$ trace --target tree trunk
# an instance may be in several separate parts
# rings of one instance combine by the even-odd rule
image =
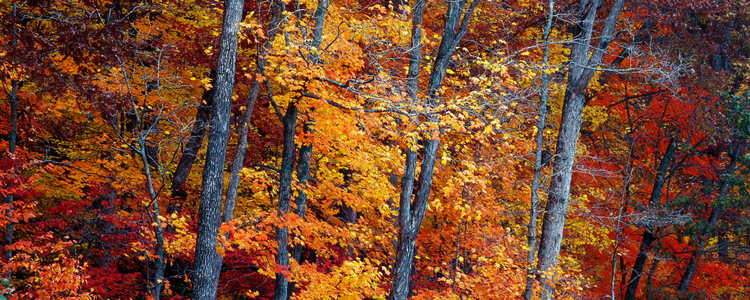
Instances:
[[[279,213],[288,214],[291,198],[292,170],[294,166],[294,155],[296,148],[294,141],[296,128],[297,112],[296,103],[291,103],[284,121],[284,150],[282,164],[280,187],[281,191],[288,191],[288,195],[282,196],[280,191]],[[320,51],[323,35],[323,29],[330,1],[326,0],[319,0],[314,14],[315,26],[312,33],[313,40],[310,46],[313,50],[309,58],[313,65],[320,64]],[[297,172],[300,185],[306,185],[309,178],[309,173],[313,148],[311,144],[306,144],[300,148]],[[288,228],[284,227],[277,230],[276,236],[279,247],[277,254],[277,263],[281,265],[288,270],[289,262]],[[275,299],[288,299],[294,291],[294,283],[290,283],[284,274],[276,273]],[[307,196],[306,191],[301,190],[295,200],[295,212],[299,217],[304,218],[305,214]],[[302,248],[298,245],[292,248],[291,255],[298,263],[301,259]],[[304,126],[304,131],[307,133],[312,131],[313,120],[308,120]],[[289,115],[289,109],[293,109],[294,116]],[[286,127],[290,125],[289,132]],[[288,175],[288,180],[284,177]],[[288,161],[289,165],[284,164]]]
[[[405,170],[402,178],[400,198],[399,215],[399,225],[400,229],[396,251],[396,262],[393,268],[393,283],[390,291],[389,300],[406,299],[409,291],[409,278],[412,261],[414,257],[414,252],[416,236],[412,233],[417,230],[412,229],[411,199],[413,191],[417,159],[417,153],[411,150],[407,150],[406,155]]]
[[[690,259],[688,266],[680,280],[678,290],[681,294],[687,292],[693,277],[696,273],[698,264],[703,253],[704,253],[703,248],[705,244],[705,238],[701,236],[696,249],[694,251]],[[710,234],[716,231],[717,222],[722,210],[722,206],[719,202],[727,196],[730,184],[726,178],[722,178],[719,196],[712,210],[708,220],[708,225],[702,235]],[[736,171],[736,165],[742,151],[743,145],[735,146],[733,145],[730,151],[730,161],[724,173],[724,176],[731,176]]]
[[[307,195],[306,190],[311,164],[312,148],[312,144],[306,144],[301,146],[299,152],[299,156],[297,164],[297,175],[299,184],[301,187],[295,200],[295,208],[294,213],[298,215],[302,219],[304,219],[306,211],[306,205]],[[301,263],[302,246],[296,245],[292,250],[292,257],[299,263]],[[304,127],[306,133],[310,130],[310,127],[307,123]]]
[[[272,43],[276,36],[280,25],[282,21],[282,13],[284,9],[283,3],[280,5],[278,1],[272,1],[272,7],[273,15],[267,31],[268,37],[262,46],[258,47],[258,52],[256,62],[256,76],[246,99],[245,105],[245,109],[240,120],[238,132],[238,144],[235,156],[231,166],[231,174],[224,207],[223,222],[227,222],[232,219],[236,202],[240,178],[239,174],[244,164],[245,156],[247,149],[247,135],[253,111],[257,101],[261,83],[258,77],[262,77],[268,61],[265,57],[272,48]]]
[[[651,244],[657,239],[652,228],[646,228],[642,236],[642,240],[639,249],[631,274],[630,280],[628,282],[626,293],[624,299],[634,299],[636,294],[640,278],[642,274],[645,263],[651,249]],[[677,138],[673,137],[662,159],[658,169],[650,198],[648,203],[649,207],[653,207],[658,204],[661,198],[662,190],[667,177],[668,168],[673,158],[677,144]]]
[[[290,102],[283,120],[283,139],[282,164],[280,174],[279,191],[278,216],[283,219],[289,213],[291,198],[291,186],[293,178],[294,156],[296,148],[295,141],[295,136],[297,116],[297,107],[294,102]],[[285,273],[288,273],[289,261],[288,230],[287,226],[276,227],[276,232],[275,236],[278,247],[276,257],[277,268],[283,269],[288,272],[276,272],[274,300],[285,300],[288,296],[288,287],[289,281]]]
[[[534,294],[534,276],[535,272],[534,263],[537,238],[537,225],[539,202],[540,178],[544,164],[543,160],[544,140],[544,131],[547,114],[547,103],[549,95],[549,76],[547,72],[549,57],[549,35],[551,31],[554,14],[554,0],[549,0],[549,12],[546,26],[543,33],[543,56],[542,85],[540,98],[539,117],[537,127],[535,161],[534,170],[531,188],[531,204],[529,212],[529,216],[528,233],[527,237],[529,250],[527,254],[527,261],[528,267],[524,299],[531,300]]]
[[[146,138],[148,134],[147,133],[139,139],[139,151],[144,167],[144,172],[146,176],[146,183],[153,209],[152,219],[154,220],[154,231],[157,245],[155,250],[156,258],[154,262],[155,266],[154,277],[151,289],[151,293],[155,300],[159,300],[161,295],[161,291],[164,285],[165,261],[164,230],[162,226],[158,196],[155,190],[150,169]]]
[[[583,109],[586,103],[585,90],[602,60],[612,36],[617,19],[624,5],[624,0],[616,0],[612,6],[603,28],[600,39],[595,46],[591,46],[593,32],[598,8],[602,5],[601,0],[579,0],[577,29],[570,55],[570,64],[561,123],[558,137],[552,181],[548,189],[548,198],[543,221],[538,259],[537,278],[541,281],[544,291],[542,295],[542,299],[551,299],[554,295],[554,277],[551,273],[557,265],[561,245],[566,214],[569,198],[570,185],[580,129]]]
[[[203,142],[205,131],[211,116],[211,104],[213,100],[213,87],[203,92],[201,100],[196,113],[194,124],[187,142],[183,150],[179,161],[174,173],[171,188],[173,194],[177,194],[184,191],[184,185],[196,158],[198,152]],[[211,77],[215,80],[215,75]]]
[[[417,193],[413,192],[413,181],[418,157],[416,152],[410,149],[406,149],[405,173],[403,178],[399,212],[399,221],[400,231],[397,245],[396,262],[392,270],[393,280],[388,299],[405,299],[409,296],[410,277],[414,258],[417,234],[424,218],[430,194],[439,141],[431,138],[424,141],[424,149],[418,183]],[[480,0],[473,0],[467,8],[465,0],[448,2],[448,11],[445,18],[445,25],[442,38],[429,80],[427,106],[432,107],[437,106],[438,94],[445,76],[449,61],[460,41],[465,34],[474,11]],[[421,55],[421,29],[422,15],[424,8],[424,0],[418,0],[415,6],[412,22],[412,44],[409,70],[407,74],[407,93],[413,101],[417,102],[419,68]],[[436,116],[430,114],[427,121],[436,123],[438,120]],[[439,136],[440,132],[429,132],[430,136]],[[411,201],[412,193],[414,196],[413,205]]]
[[[16,80],[11,80],[11,90],[8,98],[11,106],[10,115],[10,119],[9,146],[8,150],[11,155],[15,155],[18,136],[18,96],[19,82]],[[6,226],[5,231],[5,245],[8,246],[13,244],[14,228],[14,224],[9,222]],[[14,196],[11,194],[6,197],[6,203],[12,204],[14,200]],[[12,250],[7,250],[5,254],[8,259],[12,258],[13,254]],[[5,215],[11,215],[11,208],[9,208]]]
[[[294,213],[304,220],[306,212],[306,206],[307,194],[306,190],[309,177],[312,153],[312,144],[306,144],[301,146],[299,152],[299,157],[297,163],[297,174],[298,182],[301,188],[298,192],[298,194],[295,200],[295,206]],[[302,263],[302,257],[303,247],[300,245],[295,245],[291,251],[292,258],[298,263]],[[294,292],[296,286],[296,282],[290,282],[288,289],[288,297],[290,297]],[[310,129],[310,124],[305,124],[304,128],[307,133]]]
[[[214,86],[215,90],[206,161],[206,165],[203,174],[203,187],[198,217],[198,230],[196,243],[193,299],[216,299],[222,258],[217,252],[217,237],[220,223],[223,187],[224,168],[229,131],[232,92],[234,87],[235,71],[238,48],[238,34],[244,2],[240,0],[225,0],[223,27],[217,69],[217,79]]]

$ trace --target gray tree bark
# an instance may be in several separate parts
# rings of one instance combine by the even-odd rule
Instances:
[[[138,153],[141,157],[144,167],[144,172],[146,176],[146,187],[149,193],[150,199],[153,206],[153,211],[151,215],[155,224],[154,229],[156,241],[156,258],[154,262],[155,266],[153,282],[151,286],[151,293],[155,300],[159,300],[163,286],[164,286],[165,260],[164,230],[160,216],[160,210],[158,194],[155,190],[149,162],[149,155],[147,151],[147,144],[146,140],[149,132],[147,132],[138,139],[139,145]]]
[[[240,0],[226,0],[225,5],[220,48],[217,66],[217,78],[214,86],[215,90],[206,159],[206,164],[203,174],[203,187],[198,217],[198,230],[196,244],[193,295],[193,299],[216,299],[222,258],[217,252],[217,237],[220,223],[222,202],[224,169],[229,132],[231,101],[235,80],[235,72],[238,49],[238,40],[239,24],[241,20],[244,2]]]
[[[201,102],[198,107],[194,120],[194,124],[187,142],[182,152],[176,168],[175,169],[171,187],[172,194],[177,194],[184,191],[184,185],[197,156],[197,153],[202,145],[206,128],[211,116],[211,104],[213,96],[213,87],[204,92],[201,98]]]
[[[642,239],[633,269],[632,268],[631,277],[628,283],[624,299],[634,299],[646,260],[651,249],[651,245],[656,239],[654,232],[654,228],[646,228],[642,235]],[[661,198],[662,190],[667,178],[667,174],[669,166],[673,158],[677,145],[677,138],[673,137],[661,161],[657,171],[651,195],[648,202],[649,208],[658,204]]]
[[[409,296],[410,277],[413,266],[417,234],[424,218],[430,194],[439,141],[431,138],[424,141],[424,152],[418,182],[418,190],[414,194],[414,180],[418,156],[416,152],[410,149],[406,150],[405,172],[402,179],[402,188],[400,196],[399,221],[400,232],[396,249],[396,260],[392,273],[394,277],[388,299],[405,299]],[[433,107],[437,106],[438,94],[445,76],[449,61],[458,44],[465,34],[474,11],[480,0],[474,0],[467,6],[466,0],[448,2],[448,11],[445,18],[445,25],[442,38],[429,80],[427,105]],[[407,73],[407,94],[416,104],[418,90],[419,68],[421,57],[421,26],[424,7],[424,0],[417,0],[413,13],[412,24],[412,40],[409,69]],[[437,116],[429,115],[428,122],[437,122]],[[439,132],[433,133],[439,135]]]
[[[282,164],[280,172],[278,214],[279,217],[283,218],[290,212],[291,192],[294,164],[294,156],[296,148],[295,141],[295,136],[297,116],[297,108],[296,103],[290,102],[283,120],[283,139]],[[278,246],[276,257],[276,264],[283,268],[288,268],[289,264],[288,227],[282,226],[276,228],[275,238]],[[289,281],[285,274],[277,271],[275,281],[275,288],[274,299],[279,300],[285,300],[288,296],[288,291]]]
[[[527,256],[528,269],[524,299],[531,300],[534,294],[535,270],[534,264],[537,238],[537,226],[538,218],[540,182],[542,171],[544,164],[543,158],[544,142],[544,131],[547,115],[547,104],[549,96],[549,76],[547,71],[549,60],[549,37],[552,27],[554,16],[554,0],[548,0],[549,12],[546,26],[543,33],[543,58],[542,81],[536,139],[536,146],[534,170],[531,187],[531,204],[529,212],[529,216],[528,233],[527,237],[529,250]]]
[[[255,79],[248,94],[245,104],[245,109],[240,120],[238,132],[238,144],[235,156],[231,166],[231,174],[224,207],[223,218],[223,222],[227,222],[232,219],[236,202],[240,178],[239,173],[243,167],[248,143],[247,136],[250,122],[259,94],[261,82],[258,77],[261,77],[268,62],[266,56],[272,48],[272,43],[276,36],[280,25],[282,21],[282,13],[285,7],[283,3],[279,3],[279,1],[272,1],[272,19],[267,30],[268,34],[267,40],[257,49],[256,70]]]
[[[297,102],[290,102],[286,114],[282,120],[284,127],[284,141],[282,157],[282,166],[280,178],[279,214],[283,216],[289,213],[291,200],[292,174],[295,165],[294,156],[296,149],[295,139],[297,116]],[[319,0],[314,15],[315,23],[312,34],[313,38],[310,47],[316,50],[308,57],[314,66],[320,63],[320,48],[323,36],[323,29],[330,2],[329,0]],[[288,227],[276,228],[276,237],[278,246],[277,255],[277,264],[288,269],[290,254],[288,240]],[[306,185],[308,180],[312,154],[312,145],[308,144],[300,147],[299,159],[297,168],[299,184]],[[280,300],[289,298],[294,289],[294,284],[289,282],[282,272],[276,274],[274,299]],[[307,195],[305,190],[301,190],[295,200],[295,213],[304,219]],[[297,246],[292,249],[291,255],[298,263],[301,258],[302,247]],[[312,122],[308,121],[304,127],[305,132],[310,132],[312,128]]]
[[[577,31],[574,37],[569,62],[569,71],[562,116],[559,132],[553,170],[553,176],[548,191],[548,198],[543,221],[538,260],[537,278],[541,281],[544,291],[541,299],[551,299],[554,295],[554,277],[551,273],[557,265],[562,240],[566,214],[569,201],[570,184],[582,119],[582,113],[587,101],[585,91],[602,60],[612,36],[617,19],[624,5],[624,0],[615,0],[611,7],[597,43],[592,47],[594,28],[598,9],[603,5],[602,0],[579,0],[578,11]]]

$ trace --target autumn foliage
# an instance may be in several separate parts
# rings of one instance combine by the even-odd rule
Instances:
[[[409,297],[416,299],[522,299],[529,276],[551,279],[555,299],[626,298],[630,284],[634,298],[750,299],[750,157],[746,146],[749,136],[750,7],[746,0],[626,1],[607,44],[598,41],[611,0],[575,0],[543,1],[432,1],[246,0],[242,14],[224,174],[225,191],[233,175],[240,178],[232,214],[224,210],[215,250],[221,255],[218,297],[225,299],[273,299],[279,275],[288,280],[291,299],[385,299],[391,292],[403,226],[399,218],[409,157],[414,157],[413,191],[405,195],[410,202],[426,189],[429,200],[418,230],[409,277]],[[198,219],[211,118],[224,3],[216,0],[86,1],[0,1],[0,225],[3,229],[0,262],[0,299],[185,299],[192,298]],[[553,173],[571,63],[572,43],[580,37],[580,10],[587,4],[601,6],[591,43],[606,46],[590,82],[581,92],[585,97],[560,254],[554,268],[535,273],[537,261],[528,262],[531,194],[535,188],[544,209]],[[547,95],[541,145],[536,142],[542,95]],[[279,263],[282,230],[289,263]],[[458,35],[452,53],[444,50],[451,32]],[[422,1],[422,23],[416,26],[412,17]],[[428,186],[424,184],[431,155],[435,162]],[[543,35],[549,16],[552,23],[546,43]],[[536,280],[533,297],[545,297]],[[541,152],[540,169],[535,168],[537,146]],[[187,176],[179,185],[175,177],[180,171]],[[535,231],[542,232],[543,209]],[[458,18],[457,28],[449,28],[449,19]],[[531,185],[536,170],[540,186]],[[462,5],[453,16],[452,2]],[[238,168],[231,167],[238,152]]]

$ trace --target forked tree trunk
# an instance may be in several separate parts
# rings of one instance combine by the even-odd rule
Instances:
[[[282,21],[282,14],[285,8],[284,3],[277,0],[272,2],[272,19],[268,27],[268,35],[267,39],[258,49],[256,64],[255,80],[252,84],[245,103],[245,109],[241,117],[238,132],[238,144],[235,156],[231,166],[231,172],[229,185],[227,189],[223,215],[223,222],[227,222],[231,220],[233,216],[236,202],[240,178],[240,172],[243,167],[248,143],[247,137],[253,111],[257,101],[261,85],[261,80],[268,62],[266,56],[272,48],[272,43],[277,34]]]
[[[296,149],[295,139],[298,108],[296,102],[290,102],[287,112],[282,121],[284,125],[284,143],[282,157],[282,166],[280,179],[279,214],[283,216],[289,213],[291,200],[292,174],[295,165],[294,156]],[[320,51],[323,35],[323,29],[330,2],[329,0],[319,0],[314,15],[315,23],[312,34],[313,38],[310,47],[315,50],[309,57],[313,64],[320,64]],[[289,267],[289,239],[288,228],[284,226],[276,229],[276,237],[278,245],[276,263],[287,271]],[[308,181],[313,148],[311,144],[307,144],[300,147],[299,158],[297,169],[298,180],[301,185],[306,185]],[[283,273],[276,273],[274,300],[288,299],[294,291],[294,286]],[[295,212],[299,217],[304,218],[306,205],[307,194],[303,188],[295,199]],[[298,263],[301,259],[302,249],[299,245],[292,248],[292,256]],[[303,129],[307,133],[312,132],[312,121],[307,121]]]
[[[549,0],[549,12],[546,26],[543,33],[543,58],[542,81],[537,128],[534,172],[531,187],[531,205],[529,211],[529,219],[527,240],[529,249],[527,255],[527,261],[528,267],[524,299],[531,300],[534,294],[535,270],[534,264],[537,238],[537,224],[538,218],[540,182],[544,163],[543,159],[544,141],[544,131],[547,114],[547,105],[549,94],[549,76],[547,72],[549,57],[549,37],[552,27],[554,16],[554,0]]]
[[[146,185],[153,208],[151,215],[154,221],[154,228],[156,243],[155,255],[156,253],[154,276],[151,286],[151,292],[154,299],[159,300],[160,298],[162,289],[164,285],[165,261],[164,229],[162,225],[158,195],[154,186],[149,161],[149,155],[147,149],[147,144],[146,140],[148,133],[140,137],[138,153],[141,157],[144,168],[144,172],[146,176]]]
[[[414,193],[414,180],[418,156],[414,150],[407,148],[406,152],[405,171],[402,181],[402,188],[400,196],[399,219],[400,230],[396,251],[396,261],[392,270],[393,280],[388,299],[405,299],[409,296],[410,276],[412,272],[417,237],[419,229],[424,219],[433,180],[433,175],[439,143],[436,139],[431,138],[423,141],[424,148],[421,167],[418,181],[418,191]],[[480,0],[474,0],[466,7],[467,0],[448,2],[448,11],[445,18],[445,25],[441,41],[429,79],[427,106],[434,107],[438,105],[438,92],[442,86],[449,60],[466,32],[470,20],[476,7]],[[421,57],[421,26],[424,7],[424,0],[417,0],[413,13],[412,24],[412,40],[409,69],[407,73],[407,93],[412,100],[417,101],[419,68]],[[426,119],[430,122],[438,122],[437,117],[431,115]],[[431,136],[438,136],[440,132],[430,132]]]
[[[224,170],[229,132],[229,125],[231,109],[231,101],[235,80],[235,71],[238,49],[238,35],[244,2],[240,0],[225,0],[220,49],[217,66],[217,78],[214,86],[215,90],[206,159],[206,164],[203,174],[202,192],[198,215],[198,230],[196,243],[193,295],[193,299],[216,299],[219,275],[221,270],[222,258],[217,252],[217,237],[221,219]]]
[[[596,45],[592,45],[595,23],[598,9],[603,5],[602,0],[580,0],[578,6],[577,32],[575,34],[571,51],[569,71],[561,122],[559,131],[551,183],[548,189],[548,198],[543,221],[538,259],[537,278],[541,281],[543,288],[542,299],[550,299],[554,297],[554,277],[552,273],[557,265],[563,236],[563,232],[569,200],[570,185],[582,118],[583,109],[587,102],[585,91],[602,60],[612,36],[617,19],[624,5],[624,0],[614,0]]]

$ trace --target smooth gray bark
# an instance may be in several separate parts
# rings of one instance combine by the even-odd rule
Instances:
[[[217,78],[214,86],[215,90],[206,159],[206,164],[203,174],[202,192],[198,218],[198,230],[196,244],[193,293],[193,299],[217,299],[218,282],[221,269],[222,258],[217,252],[217,237],[221,219],[224,169],[228,139],[231,108],[231,101],[235,80],[235,72],[238,49],[238,35],[244,2],[240,0],[226,0],[225,5],[220,48],[217,66]]]
[[[563,235],[565,221],[569,200],[570,185],[582,118],[583,109],[587,101],[585,91],[602,60],[612,36],[617,19],[624,5],[624,0],[614,0],[596,45],[592,46],[597,11],[603,4],[601,0],[580,0],[578,6],[578,12],[577,31],[574,38],[569,61],[569,71],[553,169],[553,176],[548,191],[548,199],[544,215],[538,257],[537,279],[542,283],[543,289],[542,299],[550,299],[554,297],[554,277],[552,273],[558,262]]]
[[[656,239],[654,232],[654,228],[646,228],[642,235],[642,239],[636,259],[631,273],[631,277],[628,283],[624,299],[634,299],[636,294],[640,278],[649,253],[651,249],[651,245]],[[669,166],[674,156],[677,146],[677,139],[673,137],[661,161],[657,171],[651,195],[648,202],[648,206],[651,207],[657,206],[661,198],[662,191],[667,178],[667,174]]]
[[[547,71],[549,60],[549,37],[552,27],[554,16],[554,0],[548,0],[549,12],[547,22],[543,34],[543,58],[542,81],[537,128],[535,160],[534,170],[531,187],[531,204],[529,212],[529,219],[527,240],[529,249],[527,256],[528,267],[524,299],[528,300],[533,299],[535,278],[534,279],[535,269],[534,265],[537,237],[537,226],[538,218],[540,182],[542,171],[544,164],[543,158],[544,142],[544,131],[547,115],[547,104],[549,96],[549,76]]]

